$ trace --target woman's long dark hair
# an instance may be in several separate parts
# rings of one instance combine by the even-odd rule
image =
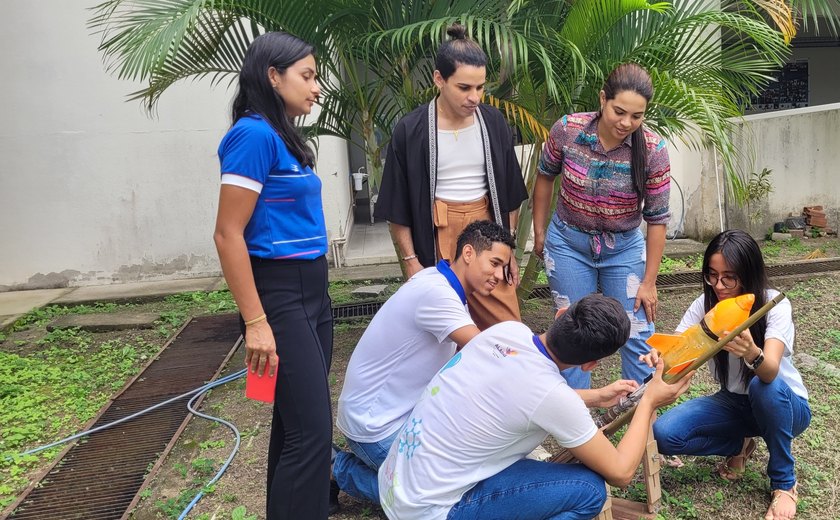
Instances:
[[[714,237],[709,244],[704,254],[702,266],[702,273],[705,278],[709,273],[710,257],[716,253],[721,253],[728,266],[738,277],[740,294],[752,293],[756,297],[750,314],[761,308],[766,302],[765,292],[770,286],[760,248],[754,239],[744,231],[735,229],[725,231]],[[763,350],[768,317],[765,315],[749,328],[756,345]],[[723,388],[726,383],[729,359],[727,351],[721,350],[715,357],[717,365],[717,377]],[[703,283],[706,313],[718,303],[718,299],[712,286]],[[742,382],[747,385],[755,373],[743,364],[740,373]]]
[[[456,23],[451,26],[446,30],[451,39],[444,42],[440,47],[437,53],[435,63],[436,68],[444,79],[448,79],[456,70],[459,65],[469,65],[477,67],[486,67],[488,59],[486,54],[477,43],[466,36],[466,30],[464,26]]]
[[[604,84],[603,89],[606,100],[613,100],[620,92],[629,91],[639,94],[649,103],[655,91],[649,74],[643,67],[633,63],[626,63],[619,66],[611,72]],[[641,209],[646,191],[647,171],[647,149],[643,126],[641,125],[632,133],[631,162],[631,171],[634,189],[638,198],[638,207]]]
[[[270,32],[259,36],[252,42],[245,54],[239,77],[238,89],[232,105],[232,125],[241,118],[253,114],[259,114],[270,124],[285,143],[294,157],[304,166],[314,167],[314,154],[297,130],[287,114],[284,100],[271,86],[268,76],[269,67],[273,67],[282,75],[292,64],[314,53],[313,46],[294,36],[281,32]]]

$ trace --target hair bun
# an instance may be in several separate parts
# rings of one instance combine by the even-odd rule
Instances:
[[[466,28],[460,24],[456,23],[447,28],[447,33],[452,39],[457,40],[461,40],[466,39]]]

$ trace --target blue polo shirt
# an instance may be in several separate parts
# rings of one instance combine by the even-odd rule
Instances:
[[[261,187],[253,213],[243,232],[250,256],[273,259],[315,259],[327,253],[327,235],[321,197],[321,181],[310,167],[303,167],[289,151],[285,143],[268,123],[260,116],[255,114],[240,118],[222,139],[218,149],[222,175],[233,175],[252,180],[242,184],[256,191]]]

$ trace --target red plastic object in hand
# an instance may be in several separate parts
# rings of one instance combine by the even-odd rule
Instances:
[[[262,376],[260,377],[257,372],[252,372],[249,367],[246,378],[246,397],[252,399],[270,403],[274,402],[276,379],[277,372],[271,377],[269,377],[269,367],[266,366]]]

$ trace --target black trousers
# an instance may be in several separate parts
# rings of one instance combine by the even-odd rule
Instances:
[[[267,520],[325,520],[328,516],[328,504],[332,431],[332,417],[328,375],[331,362],[333,337],[331,303],[328,293],[328,265],[324,256],[314,260],[265,260],[253,258],[251,262],[257,290],[274,335],[279,361],[268,456],[267,479]]]

